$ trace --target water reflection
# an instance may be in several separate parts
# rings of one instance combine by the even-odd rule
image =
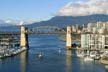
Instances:
[[[72,72],[72,51],[71,50],[67,50],[66,53],[66,72]]]
[[[21,53],[20,56],[20,69],[21,71],[19,72],[26,72],[27,61],[28,55],[28,51],[25,51]]]

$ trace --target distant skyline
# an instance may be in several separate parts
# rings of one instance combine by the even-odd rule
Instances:
[[[60,9],[66,4],[73,1],[73,2],[77,0],[0,0],[0,19],[8,19],[23,20],[42,20],[50,18],[55,15],[56,15],[56,14],[59,10]]]

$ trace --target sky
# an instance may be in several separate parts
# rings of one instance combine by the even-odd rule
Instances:
[[[73,2],[77,0],[0,0],[0,19],[7,19],[22,20],[41,20],[48,19],[56,15],[56,14],[59,10],[60,9],[66,4],[73,1]]]
[[[108,0],[0,0],[0,20],[3,19],[1,20],[10,19],[17,20],[32,21],[38,21],[47,20],[57,15],[62,16],[81,16],[95,14],[108,14],[108,7],[107,9],[108,4]]]
[[[72,2],[68,3],[64,6],[62,6],[64,7],[60,9],[58,13],[59,16],[83,16],[97,14],[101,14],[108,15],[108,0],[92,0],[84,1],[78,0],[80,1],[77,0],[76,2]]]

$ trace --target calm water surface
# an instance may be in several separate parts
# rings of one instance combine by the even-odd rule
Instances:
[[[80,59],[76,57],[75,52],[76,51],[69,51],[65,50],[65,42],[61,41],[58,39],[59,35],[33,35],[29,36],[29,50],[27,53],[26,51],[22,53],[21,54],[14,57],[8,58],[1,60],[0,61],[0,72],[106,72],[104,68],[104,66],[97,62],[84,62],[83,59]],[[43,54],[43,58],[41,59],[38,58],[38,54],[41,52]],[[60,50],[62,51],[59,51]]]

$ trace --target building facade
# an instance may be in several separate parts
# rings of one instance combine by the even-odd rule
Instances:
[[[102,34],[86,33],[85,34],[81,34],[81,48],[86,48],[95,49],[93,48],[97,49],[102,50],[100,49],[108,48],[108,35]]]

